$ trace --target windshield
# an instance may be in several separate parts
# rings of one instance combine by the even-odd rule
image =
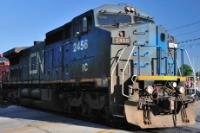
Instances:
[[[101,25],[111,25],[126,24],[131,23],[131,16],[124,14],[108,14],[102,13],[98,15],[98,23]]]
[[[147,18],[139,16],[135,16],[134,19],[135,23],[146,23],[151,22],[149,23],[154,23],[154,22],[151,18]]]

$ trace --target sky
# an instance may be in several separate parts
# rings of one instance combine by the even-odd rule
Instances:
[[[74,17],[88,10],[108,3],[113,4],[126,3],[138,8],[143,11],[154,17],[158,25],[162,25],[173,35],[175,35],[177,42],[190,39],[199,38],[200,34],[200,0],[1,0],[0,3],[0,54],[14,47],[27,46],[33,45],[33,41],[40,40],[44,40],[45,36],[45,33],[69,21]],[[195,64],[195,68],[196,67],[200,66],[200,55],[198,55],[200,48],[200,41],[195,41],[181,46],[187,49],[191,56],[191,62]],[[184,28],[176,29],[177,27],[186,25]],[[199,23],[194,24],[195,22],[199,22]],[[186,24],[193,24],[189,25]]]

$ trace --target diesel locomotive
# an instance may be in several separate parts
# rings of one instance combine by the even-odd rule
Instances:
[[[8,77],[3,82],[3,93],[5,98],[24,105],[62,112],[71,115],[77,115],[89,118],[94,118],[98,117],[109,121],[117,118],[117,120],[126,120],[127,123],[138,126],[142,128],[153,128],[168,127],[192,124],[195,122],[195,115],[193,109],[193,104],[186,94],[185,77],[177,75],[177,63],[179,58],[178,54],[179,48],[174,42],[173,38],[164,27],[157,25],[152,17],[138,9],[128,5],[110,5],[108,4],[88,11],[74,18],[69,22],[47,33],[44,41],[35,41],[33,46],[27,47],[20,47],[12,49],[4,53],[4,56],[9,59],[10,63],[9,71],[3,76]]]

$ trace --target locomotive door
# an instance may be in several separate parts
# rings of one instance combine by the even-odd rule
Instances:
[[[167,71],[168,57],[168,35],[165,30],[161,27],[157,27],[157,42],[158,50],[157,48],[158,66],[157,64],[158,68],[158,74],[161,75],[167,75]]]

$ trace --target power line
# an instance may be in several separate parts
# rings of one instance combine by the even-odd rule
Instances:
[[[192,49],[190,48],[195,48],[197,47],[195,46],[200,46],[199,43],[191,43],[187,44],[189,43],[183,43],[185,44],[180,44],[178,45],[182,47],[180,48],[187,48]],[[199,48],[200,47],[198,47],[198,48]]]
[[[179,34],[173,36],[177,36],[175,37],[179,36],[188,35],[189,34],[196,33],[200,32],[200,29],[192,31],[188,32],[186,32]]]
[[[192,39],[190,39],[178,42],[177,44],[180,44],[193,42],[200,40],[200,37]]]
[[[199,24],[200,24],[200,20],[198,20],[198,21],[187,24],[180,26],[179,26],[169,29],[169,31],[175,31],[180,29],[187,28],[194,25]]]

